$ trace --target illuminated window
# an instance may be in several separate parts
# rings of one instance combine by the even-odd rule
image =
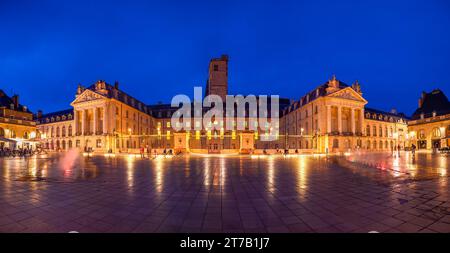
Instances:
[[[434,128],[432,134],[433,132],[433,137],[437,138],[441,137],[441,133],[439,128]]]
[[[195,139],[198,140],[200,139],[200,132],[198,129],[195,133]]]
[[[419,129],[419,136],[418,134],[419,138],[420,139],[425,139],[425,132],[422,128],[420,131]]]
[[[167,131],[166,134],[166,139],[169,140],[170,140],[170,131]]]
[[[166,127],[169,128],[171,127],[171,124],[169,120],[167,123],[166,121]]]

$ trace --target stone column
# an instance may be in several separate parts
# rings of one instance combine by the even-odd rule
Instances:
[[[326,106],[327,114],[327,133],[331,133],[331,106],[329,105]]]
[[[74,110],[74,119],[75,125],[74,127],[75,135],[77,135],[79,131],[78,116],[78,111]]]
[[[103,108],[103,133],[106,134],[108,133],[107,125],[108,126],[107,122],[107,118],[109,118],[109,112],[108,108],[109,108],[108,104],[105,103],[105,104]]]
[[[81,135],[84,135],[86,128],[86,110],[83,109],[82,112],[81,118],[82,116],[81,125]]]
[[[360,111],[360,116],[359,114],[360,118],[360,130],[361,134],[363,133],[364,129],[364,109],[363,107]]]
[[[98,128],[98,112],[97,107],[94,107],[93,110],[93,130],[94,136],[97,132]]]
[[[355,124],[355,109],[353,108],[351,108],[351,130],[354,135],[356,133]]]
[[[342,107],[340,106],[337,107],[338,113],[338,118],[337,116],[338,124],[338,129],[339,133],[342,133]]]

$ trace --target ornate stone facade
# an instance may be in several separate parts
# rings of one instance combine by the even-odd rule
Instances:
[[[172,149],[176,151],[199,153],[262,153],[265,149],[268,153],[287,148],[291,152],[317,152],[321,153],[344,152],[352,150],[389,151],[397,147],[408,148],[412,144],[429,149],[439,139],[440,147],[449,146],[448,139],[449,133],[448,121],[450,117],[446,114],[431,114],[430,118],[413,119],[408,133],[408,118],[403,114],[394,111],[386,112],[366,107],[367,102],[364,98],[358,80],[349,86],[333,77],[295,102],[280,98],[280,113],[279,134],[274,141],[263,141],[268,132],[258,130],[253,132],[249,127],[250,122],[248,111],[245,120],[245,130],[224,131],[224,122],[212,122],[202,130],[176,131],[172,125],[171,118],[178,108],[173,108],[168,104],[147,105],[119,90],[118,84],[112,85],[99,81],[87,88],[78,85],[75,99],[71,104],[74,109],[45,115],[38,119],[38,126],[44,145],[50,149],[63,149],[74,148],[104,152],[138,152],[140,147],[149,147],[160,152],[165,149]],[[228,57],[224,56],[210,61],[209,76],[205,95],[216,94],[225,98],[228,88]],[[195,118],[186,123],[193,127],[201,123]],[[444,101],[444,106],[448,109],[448,100]],[[424,145],[422,138],[428,138]],[[423,102],[426,108],[429,102]],[[218,126],[215,130],[210,126]]]
[[[308,93],[285,110],[282,120],[282,134],[286,140],[285,146],[289,149],[306,149],[323,153],[332,152],[342,152],[359,149],[376,150],[388,150],[398,143],[402,143],[402,147],[405,147],[404,137],[407,132],[406,117],[402,114],[387,113],[382,111],[365,108],[367,101],[363,98],[360,85],[357,80],[352,87],[338,80],[333,76],[331,80]],[[375,128],[384,130],[385,134],[374,134],[367,130],[368,125],[370,129]],[[396,140],[399,135],[401,140]]]
[[[19,103],[19,96],[15,95],[11,97],[8,96],[0,89],[0,148],[8,148],[12,149],[26,147],[35,147],[36,142],[33,141],[36,139],[36,122],[34,122],[32,113],[28,109],[27,107]]]
[[[423,92],[421,97],[419,100],[419,106],[413,115],[411,121],[408,122],[408,127],[410,134],[411,143],[415,145],[419,149],[437,149],[446,147],[450,147],[450,104],[447,97],[445,95],[441,90],[436,89],[429,93]]]

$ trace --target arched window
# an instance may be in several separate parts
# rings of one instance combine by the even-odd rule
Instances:
[[[367,125],[366,130],[366,136],[370,136],[370,127],[371,126]]]
[[[434,128],[432,132],[433,133],[433,137],[436,138],[440,138],[441,137],[441,133],[439,128]]]
[[[375,140],[373,143],[373,149],[377,149],[377,143]]]
[[[68,147],[69,149],[72,148],[72,142],[70,139],[68,142]]]
[[[10,132],[10,138],[16,138],[16,134],[14,130],[11,129]]]
[[[24,132],[23,137],[23,139],[28,139],[29,137],[29,133],[28,132]]]
[[[382,137],[383,135],[383,131],[382,126],[379,126],[379,136]]]
[[[422,130],[419,130],[419,139],[425,139],[425,133],[424,129],[420,129]]]
[[[377,130],[376,126],[373,126],[373,136],[377,136]]]
[[[339,140],[337,139],[333,139],[333,148],[339,148]]]
[[[385,130],[385,134],[384,132],[386,138],[387,136],[388,138],[388,128],[386,125]]]
[[[365,148],[370,149],[371,147],[371,143],[369,139],[367,142],[367,147]]]
[[[66,133],[66,129],[64,125],[62,128],[62,131],[61,136],[64,137],[65,137]]]
[[[72,127],[73,126],[69,125],[68,130],[68,136],[72,136]]]

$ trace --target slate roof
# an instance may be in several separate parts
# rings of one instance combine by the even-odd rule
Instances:
[[[6,94],[3,90],[0,89],[0,107],[5,107],[9,109],[11,104],[13,104],[13,102],[12,98],[7,95]],[[18,108],[14,108],[15,111],[18,111],[30,113],[32,112],[27,108],[25,112],[24,109],[24,105],[20,104],[19,104]]]
[[[412,116],[412,119],[420,119],[422,114],[424,114],[424,118],[432,117],[434,111],[437,116],[448,114],[450,113],[450,104],[445,94],[439,89],[436,89],[429,93],[424,93],[424,95],[421,107],[416,109]]]
[[[148,105],[148,108],[149,114],[156,118],[170,118],[174,112],[178,110],[178,108],[174,107],[173,106],[172,108],[170,104],[158,104],[154,105]],[[290,103],[290,100],[285,98],[279,98],[279,114],[281,117],[281,111],[285,109]],[[267,99],[268,115],[269,118],[271,114],[270,108],[271,102],[270,97],[269,96]],[[191,114],[193,117],[194,113],[194,105],[192,105],[191,108]],[[246,106],[246,115],[249,115],[248,110],[249,112],[249,107],[247,103]],[[203,113],[205,113],[211,108],[204,107],[203,108]],[[223,104],[224,109],[224,113],[226,109],[226,103]],[[237,110],[237,106],[235,104],[235,110],[236,110]],[[257,110],[259,110],[259,106],[257,106]],[[235,115],[237,115],[236,111],[235,112]],[[257,99],[258,101],[258,96]]]
[[[365,114],[365,118],[376,120],[380,120],[379,116],[381,115],[382,117],[381,121],[386,121],[386,118],[388,121],[390,117],[391,118],[397,121],[400,119],[404,119],[402,120],[407,121],[411,118],[407,117],[404,113],[397,113],[387,112],[373,108],[365,107],[364,109]],[[368,113],[370,114],[370,117],[367,117]],[[374,119],[373,115],[377,117]]]
[[[317,86],[316,88],[311,91],[307,93],[298,100],[292,103],[287,107],[285,109],[283,112],[284,115],[288,114],[288,113],[293,111],[310,102],[315,100],[320,97],[324,96],[327,94],[326,90],[329,86],[329,80],[321,85]],[[337,79],[336,80],[334,76],[333,77],[338,83],[338,85],[339,89],[343,89],[350,86],[343,82]]]
[[[119,89],[117,89],[112,85],[105,82],[105,87],[107,91],[107,94],[102,94],[100,93],[98,94],[105,95],[109,98],[113,98],[118,100],[142,112],[147,113],[147,105],[134,97],[129,95],[123,91]],[[98,93],[96,89],[96,84],[99,82],[97,82],[86,88],[94,92]],[[117,92],[117,96],[115,96],[115,92]],[[100,81],[103,82],[105,81]]]
[[[43,114],[40,118],[36,119],[37,124],[42,124],[58,122],[72,120],[73,118],[73,109],[65,109],[67,110],[63,110],[46,114]],[[52,120],[53,117],[53,122]],[[69,116],[70,114],[70,118]]]

